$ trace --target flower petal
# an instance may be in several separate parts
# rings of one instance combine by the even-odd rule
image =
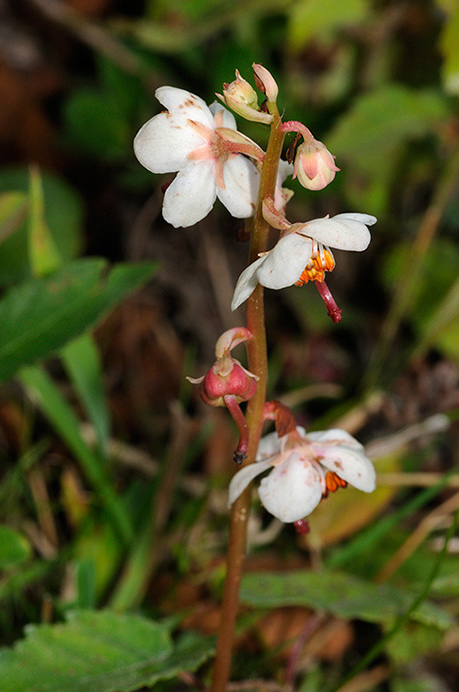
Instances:
[[[228,505],[231,506],[253,480],[256,476],[271,468],[271,464],[268,462],[261,462],[257,463],[253,463],[243,468],[234,475],[229,486]]]
[[[293,164],[285,160],[281,159],[279,161],[276,185],[281,186],[288,176],[293,175]]]
[[[237,125],[236,120],[233,114],[222,105],[219,101],[216,100],[208,107],[214,118],[217,113],[222,113],[222,127],[224,127],[232,129],[237,130]]]
[[[256,458],[256,462],[261,461],[271,457],[281,451],[281,438],[278,437],[277,432],[273,432],[266,435],[260,439],[257,451]]]
[[[211,210],[216,198],[216,185],[214,176],[213,165],[211,161],[189,162],[178,174],[166,191],[163,204],[163,218],[175,227],[185,227],[193,225],[204,218]]]
[[[134,139],[134,148],[135,154],[140,163],[148,170],[154,173],[165,173],[178,171],[188,163],[187,155],[194,149],[203,145],[204,141],[189,125],[186,118],[181,115],[170,113],[160,113],[144,124]]]
[[[341,429],[330,429],[323,431],[319,431],[308,433],[308,437],[311,441],[324,442],[338,445],[342,444],[348,447],[363,451],[364,446],[351,435],[347,432]]]
[[[314,442],[314,450],[320,454],[320,463],[328,469],[334,472],[341,478],[356,488],[367,493],[372,492],[376,486],[376,475],[374,467],[370,460],[359,450],[341,445],[337,446],[318,443]]]
[[[353,219],[333,217],[313,220],[305,224],[302,233],[329,247],[345,250],[362,251],[367,248],[371,239],[371,235],[365,224]]]
[[[260,264],[264,261],[264,257],[261,257],[246,268],[241,274],[238,279],[233,296],[231,304],[231,310],[233,311],[243,304],[254,291],[258,284],[257,271]]]
[[[239,155],[229,159],[225,164],[223,170],[223,177],[225,185],[225,189],[217,188],[217,196],[234,218],[247,218],[253,216],[255,209],[259,184],[259,174],[254,164],[243,156]]]
[[[214,123],[212,114],[209,109],[204,100],[188,91],[174,87],[168,86],[163,86],[156,90],[155,95],[158,100],[170,113],[179,114],[185,118],[199,122],[214,130]]]
[[[300,277],[310,260],[312,252],[312,243],[310,239],[300,234],[294,233],[289,233],[281,238],[273,249],[263,258],[264,260],[257,269],[258,282],[266,287],[274,289],[281,289],[294,284]]]
[[[294,522],[310,514],[319,503],[322,497],[322,487],[319,473],[312,464],[302,459],[298,452],[293,452],[280,464],[273,469],[270,474],[261,481],[258,493],[262,503],[269,512],[284,522]]]
[[[377,218],[371,215],[353,212],[346,212],[348,213],[343,213],[335,215],[332,219],[347,219],[352,221],[356,221],[364,224],[367,226],[372,226],[377,222]]]

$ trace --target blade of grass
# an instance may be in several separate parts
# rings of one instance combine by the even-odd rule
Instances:
[[[83,471],[112,522],[115,529],[125,544],[129,543],[132,537],[132,525],[122,502],[115,492],[100,457],[86,444],[79,430],[79,421],[53,381],[40,366],[30,366],[20,370],[19,379],[31,398],[38,406],[59,434],[79,462]]]
[[[99,452],[106,459],[108,440],[111,432],[110,417],[106,401],[101,364],[98,348],[92,335],[87,332],[70,342],[62,349],[61,356],[70,379],[79,396],[89,421],[93,424],[96,434]]]

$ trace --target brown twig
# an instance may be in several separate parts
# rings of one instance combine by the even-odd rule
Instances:
[[[437,507],[425,517],[391,558],[378,573],[375,578],[375,582],[382,583],[388,580],[415,551],[418,547],[432,531],[444,525],[444,522],[459,508],[459,493],[455,493],[454,495]]]

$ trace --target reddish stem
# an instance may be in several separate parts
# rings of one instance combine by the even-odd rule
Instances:
[[[283,125],[281,127],[283,133],[292,132],[297,132],[302,136],[305,141],[314,142],[315,139],[311,132],[305,125],[298,121],[288,121],[281,124]]]
[[[225,692],[230,675],[235,626],[238,609],[239,590],[246,544],[247,525],[249,514],[251,491],[250,485],[233,504],[231,510],[229,543],[227,557],[227,567],[220,625],[218,634],[216,658],[211,692]],[[259,377],[255,394],[247,404],[246,419],[250,433],[246,464],[254,463],[263,424],[263,410],[266,398],[267,368],[266,336],[264,318],[263,287],[259,284],[247,301],[247,327],[253,335],[253,340],[247,343],[249,370]],[[282,123],[275,104],[267,104],[274,117],[271,126],[271,134],[260,177],[260,186],[249,253],[249,264],[256,260],[259,253],[268,250],[268,236],[269,226],[262,215],[262,204],[267,195],[274,196],[278,168],[284,137],[281,127]]]
[[[315,284],[327,308],[327,313],[334,323],[339,323],[343,317],[341,315],[342,311],[337,305],[328,287],[324,281],[314,281]]]
[[[236,395],[227,395],[223,397],[226,406],[237,426],[239,431],[239,441],[236,449],[234,452],[233,457],[235,462],[240,465],[246,457],[247,455],[249,440],[249,430],[247,422],[240,408]]]

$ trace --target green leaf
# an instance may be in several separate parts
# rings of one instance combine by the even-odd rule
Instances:
[[[106,274],[107,262],[102,259],[86,259],[72,262],[66,265],[57,273],[46,279],[33,279],[9,291],[0,301],[0,323],[2,327],[2,339],[0,345],[0,381],[8,379],[22,366],[44,357],[57,350],[89,328],[94,326],[103,315],[126,295],[148,279],[154,270],[154,264],[148,263],[115,266]]]
[[[348,167],[355,169],[358,179],[355,189],[349,187],[349,194],[354,196],[354,201],[365,201],[367,210],[376,213],[385,206],[390,192],[389,185],[399,164],[404,144],[414,139],[423,137],[434,129],[440,121],[448,117],[448,108],[446,102],[438,93],[427,90],[415,90],[399,85],[387,85],[356,100],[353,107],[338,122],[336,126],[327,136],[325,140],[328,148],[336,155],[338,165],[346,163]],[[356,184],[351,177],[347,176],[348,185]]]
[[[17,192],[13,191],[0,194],[0,244],[11,235],[20,227],[26,218],[28,203],[28,196],[22,192]]]
[[[31,547],[27,539],[21,534],[9,527],[0,525],[0,569],[16,565],[23,562],[31,556]]]
[[[300,50],[310,38],[318,34],[335,32],[336,30],[359,22],[365,17],[369,10],[369,4],[364,0],[320,0],[298,0],[291,9],[288,30],[288,46],[294,50]]]
[[[174,648],[168,626],[148,620],[138,615],[122,615],[109,612],[84,612],[70,614],[68,621],[63,624],[28,627],[26,639],[18,643],[14,649],[0,651],[0,688],[9,692],[62,692],[66,690],[73,692],[129,692],[172,678],[181,672],[195,670],[212,655],[213,647],[209,641],[196,638]]]
[[[325,610],[340,618],[351,619],[358,618],[369,622],[390,624],[408,609],[413,601],[413,594],[408,591],[388,585],[376,585],[356,578],[348,574],[331,571],[322,571],[317,573],[309,571],[297,571],[286,573],[255,573],[244,576],[241,591],[241,600],[249,605],[266,608],[274,608],[286,606],[302,606]],[[429,601],[424,601],[410,616],[413,620],[445,630],[453,626],[454,621],[447,613]]]
[[[94,426],[100,451],[105,456],[110,430],[110,418],[105,395],[101,362],[97,346],[92,336],[88,333],[84,333],[76,339],[67,344],[61,352],[62,359],[71,381],[77,391],[89,419]]]
[[[81,200],[72,188],[57,176],[42,171],[42,178],[44,205],[44,217],[58,252],[64,262],[72,259],[80,252],[83,211]],[[26,218],[24,213],[19,229],[0,245],[0,286],[6,286],[31,276],[28,248],[28,232]],[[27,168],[3,169],[0,173],[0,193],[14,191],[29,194],[30,174]]]

